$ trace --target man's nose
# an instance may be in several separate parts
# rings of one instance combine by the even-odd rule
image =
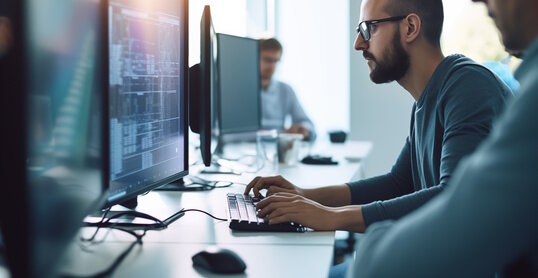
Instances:
[[[358,51],[360,51],[364,50],[368,48],[368,44],[364,39],[360,33],[361,32],[359,32],[356,37],[354,44],[354,48]]]

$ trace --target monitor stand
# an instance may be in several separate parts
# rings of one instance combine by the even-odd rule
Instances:
[[[222,139],[222,135],[219,135],[217,141],[217,145],[215,149],[211,155],[212,159],[211,160],[211,164],[200,171],[200,173],[205,174],[210,174],[233,175],[241,175],[242,173],[236,170],[232,167],[223,165],[219,161],[228,160],[224,158],[224,140]]]
[[[218,161],[219,157],[223,157],[224,142],[222,138],[222,135],[219,135],[217,141],[217,145],[215,149],[212,154],[212,157],[211,164],[203,169],[202,169],[200,173],[207,174],[224,174],[241,175],[241,173],[230,168],[221,165]]]
[[[133,198],[125,201],[122,203],[120,205],[133,210],[137,207],[138,203],[138,196],[137,196]]]
[[[187,191],[206,191],[211,189],[210,187],[198,184],[191,184],[189,185],[185,184],[185,182],[183,178],[182,178],[178,180],[164,185],[153,190],[156,191],[178,191],[182,192]]]
[[[237,175],[241,175],[241,173],[232,169],[222,166],[216,161],[212,161],[211,165],[209,167],[205,167],[200,173],[207,174],[224,174]]]

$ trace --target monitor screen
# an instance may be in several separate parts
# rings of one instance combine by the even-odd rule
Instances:
[[[259,57],[258,40],[247,38],[223,34],[218,34],[218,53],[219,93],[220,133],[225,134],[254,131],[260,130],[261,114],[261,90],[259,69]]]
[[[103,131],[106,121],[104,115],[106,84],[104,52],[106,10],[102,1],[92,0],[67,1],[59,0],[27,0],[23,1],[7,1],[8,11],[4,16],[11,22],[13,45],[1,58],[0,69],[2,92],[2,119],[5,137],[9,139],[9,147],[2,151],[2,175],[4,185],[1,196],[2,231],[12,277],[58,277],[56,267],[68,245],[72,241],[86,214],[97,207],[102,195],[106,179],[106,137]]]
[[[187,90],[187,16],[186,5],[183,1],[171,0],[148,1],[144,0],[109,0],[109,103],[110,157],[110,171],[108,205],[122,203],[154,188],[180,178],[188,173],[187,139],[186,131],[187,123],[187,107],[185,94]]]

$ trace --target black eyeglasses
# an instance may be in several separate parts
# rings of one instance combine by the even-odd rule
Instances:
[[[371,37],[371,36],[370,32],[371,26],[381,23],[386,22],[399,21],[407,17],[407,15],[403,16],[397,16],[380,19],[374,20],[368,20],[360,22],[357,28],[357,32],[360,33],[364,40],[365,41],[369,41]]]

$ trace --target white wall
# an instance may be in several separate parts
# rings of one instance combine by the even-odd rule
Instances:
[[[283,45],[283,56],[277,69],[276,78],[289,83],[295,90],[306,111],[316,125],[319,137],[322,141],[327,138],[326,131],[333,128],[349,129],[349,56],[350,42],[348,32],[349,0],[324,1],[320,0],[275,0],[275,35]]]
[[[353,49],[353,43],[356,35],[355,28],[358,22],[361,1],[338,0],[334,1],[310,0],[296,0],[292,1],[276,0],[275,14],[276,18],[275,35],[283,42],[284,54],[276,74],[278,78],[290,83],[294,88],[308,113],[317,125],[320,136],[325,137],[327,129],[342,128],[350,130],[350,138],[358,140],[368,140],[374,142],[373,150],[365,164],[365,175],[369,177],[387,172],[395,161],[408,133],[411,109],[413,101],[412,97],[396,83],[380,85],[373,84],[369,78],[369,70],[361,54]]]
[[[374,84],[369,78],[369,69],[362,56],[362,52],[355,51],[352,45],[347,50],[350,54],[350,100],[351,138],[358,140],[368,140],[374,143],[372,152],[365,164],[365,176],[370,177],[388,172],[395,161],[408,134],[412,104],[414,100],[406,91],[395,82],[381,85]],[[348,36],[353,44],[356,36],[356,28],[359,19],[361,1],[349,1],[349,19]]]
[[[247,14],[247,0],[235,0],[231,1],[213,0],[207,0],[203,1],[189,1],[189,67],[200,62],[200,26],[201,16],[205,5],[210,5],[210,9],[214,28],[216,33],[225,33],[240,36],[246,36],[247,34],[248,19]]]

